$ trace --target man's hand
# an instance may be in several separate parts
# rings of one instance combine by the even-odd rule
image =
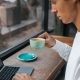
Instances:
[[[50,48],[51,47],[55,45],[56,43],[55,39],[50,35],[46,32],[42,34],[38,37],[40,38],[44,38],[45,40],[45,45]]]
[[[30,76],[25,73],[18,73],[11,79],[14,80],[33,80]]]

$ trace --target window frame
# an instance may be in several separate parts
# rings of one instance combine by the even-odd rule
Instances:
[[[3,60],[4,60],[10,56],[14,54],[18,51],[29,45],[29,40],[30,38],[26,40],[12,47],[11,47],[8,49],[1,52],[0,53],[0,59]],[[43,30],[31,37],[32,39],[32,37],[36,37],[41,34],[45,32],[50,32],[54,30],[49,30],[48,27],[48,18],[49,12],[48,14],[49,10],[49,0],[44,0],[43,3],[43,7],[42,5],[44,12],[44,16],[43,20],[42,25]]]

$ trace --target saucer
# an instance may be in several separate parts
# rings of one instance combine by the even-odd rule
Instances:
[[[37,59],[37,55],[33,53],[27,52],[23,53],[22,53],[17,56],[17,60],[18,59],[22,61],[32,61],[36,59]]]

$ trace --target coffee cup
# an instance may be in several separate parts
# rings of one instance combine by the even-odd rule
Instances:
[[[45,47],[45,39],[41,38],[31,38],[30,41],[30,45],[32,49],[41,49]]]

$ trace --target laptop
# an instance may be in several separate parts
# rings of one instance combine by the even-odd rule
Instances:
[[[0,60],[0,80],[12,80],[12,77],[17,73],[26,73],[30,75],[31,75],[34,69],[33,67],[18,67],[6,66],[4,65],[1,59]]]

